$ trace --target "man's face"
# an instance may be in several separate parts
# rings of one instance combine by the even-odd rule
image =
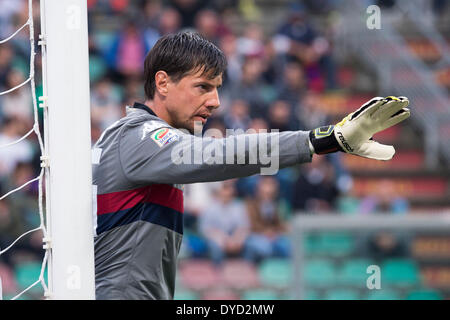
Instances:
[[[202,75],[202,70],[195,73],[187,75],[177,82],[169,80],[167,88],[166,103],[166,109],[170,117],[171,125],[176,128],[183,128],[188,130],[193,133],[196,126],[200,127],[204,125],[214,109],[218,108],[220,104],[218,93],[218,89],[222,83],[222,74],[210,80],[207,75]]]

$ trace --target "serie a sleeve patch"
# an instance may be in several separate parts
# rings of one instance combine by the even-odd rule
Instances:
[[[179,139],[179,135],[173,130],[169,128],[162,128],[160,129],[155,131],[150,134],[151,139],[160,147],[162,147],[173,142],[178,140]]]

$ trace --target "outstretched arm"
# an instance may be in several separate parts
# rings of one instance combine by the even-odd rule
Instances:
[[[282,168],[310,161],[313,153],[320,154],[341,151],[356,155],[379,160],[390,160],[396,151],[393,146],[383,145],[373,140],[373,135],[398,123],[409,117],[408,99],[404,97],[390,97],[384,98],[376,97],[366,103],[356,111],[350,114],[337,124],[318,128],[310,131],[289,131],[278,133],[241,134],[219,139],[194,136],[170,127],[147,130],[153,124],[145,123],[125,128],[121,137],[119,149],[119,156],[125,176],[134,183],[156,183],[179,184],[227,180],[257,174],[274,174]]]

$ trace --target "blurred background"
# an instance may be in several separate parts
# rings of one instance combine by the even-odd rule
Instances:
[[[298,296],[294,277],[301,276],[301,296],[306,299],[450,299],[450,231],[397,229],[393,230],[321,230],[320,223],[312,231],[302,234],[301,274],[297,275],[293,258],[297,247],[292,238],[294,220],[309,217],[425,214],[431,218],[441,213],[450,213],[450,106],[449,102],[450,78],[450,3],[445,0],[415,1],[288,0],[88,0],[92,130],[92,143],[96,141],[104,129],[124,115],[126,105],[144,101],[142,67],[145,56],[160,36],[187,28],[196,30],[223,50],[229,63],[220,92],[221,106],[207,123],[207,128],[226,129],[308,130],[336,122],[374,96],[405,95],[411,100],[412,119],[376,135],[378,141],[395,145],[397,153],[390,162],[375,161],[340,153],[314,157],[312,163],[281,170],[274,176],[257,176],[215,183],[186,185],[185,190],[185,230],[178,268],[175,299],[292,299]],[[5,299],[9,299],[38,279],[42,260],[42,234],[35,232],[19,241],[13,249],[0,256],[0,275]],[[0,248],[5,248],[21,234],[39,225],[36,182],[0,201]],[[40,170],[40,149],[35,135],[17,144],[0,150],[0,195],[4,194],[37,176]],[[31,93],[28,85],[0,97],[0,146],[16,140],[30,130],[34,124]],[[0,44],[0,92],[9,89],[29,78],[29,32],[26,28],[10,41]],[[0,40],[8,37],[28,20],[28,0],[1,0],[0,5]],[[366,285],[368,265],[380,266],[381,290],[369,290]],[[40,53],[36,52],[36,95],[42,94]],[[42,299],[43,290],[36,286],[21,299]],[[39,32],[39,1],[33,1],[37,40]],[[376,25],[376,11],[366,11],[370,5],[378,5],[380,24]]]

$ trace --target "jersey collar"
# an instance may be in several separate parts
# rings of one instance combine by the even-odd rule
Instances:
[[[133,108],[140,109],[145,111],[152,115],[157,117],[157,116],[153,111],[152,109],[151,111],[151,108],[144,104],[137,102],[135,102],[133,106]]]

